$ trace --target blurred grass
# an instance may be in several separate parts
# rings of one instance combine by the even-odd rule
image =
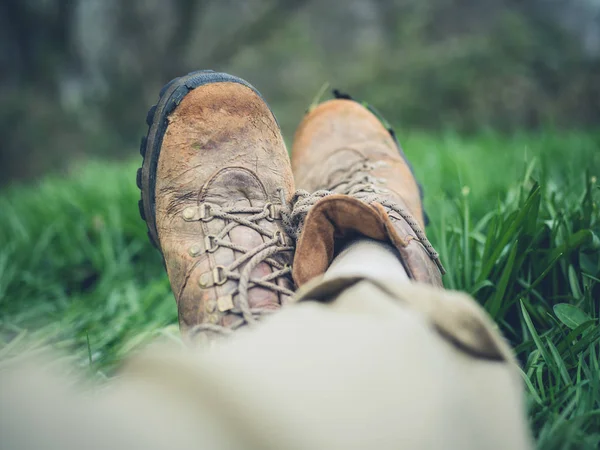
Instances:
[[[449,131],[441,134],[397,133],[425,188],[427,210],[432,221],[428,232],[449,273],[445,278],[446,287],[468,291],[486,307],[513,346],[522,364],[527,388],[530,419],[541,449],[596,448],[600,447],[600,328],[598,323],[600,290],[600,214],[597,201],[600,170],[600,133],[558,132],[550,131],[506,137],[488,131],[466,138]],[[92,163],[73,168],[68,177],[48,177],[35,186],[12,187],[0,193],[0,359],[18,355],[25,349],[37,351],[49,346],[64,350],[76,364],[85,367],[94,375],[110,376],[125,356],[142,343],[161,333],[177,339],[176,309],[160,256],[147,242],[145,226],[138,216],[135,174],[139,161],[124,164]]]

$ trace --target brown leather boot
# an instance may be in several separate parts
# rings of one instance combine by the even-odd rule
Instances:
[[[361,235],[390,242],[398,249],[400,258],[410,277],[418,281],[440,286],[443,269],[438,256],[423,232],[425,222],[419,187],[408,163],[394,135],[370,110],[346,96],[337,94],[342,97],[322,103],[306,115],[295,135],[292,153],[292,166],[297,188],[309,191],[296,197],[294,212],[300,215],[296,225],[302,228],[298,238],[294,267],[294,279],[299,286],[326,270],[343,240]]]
[[[139,211],[148,226],[150,239],[162,253],[177,304],[181,331],[195,330],[229,331],[248,323],[255,323],[261,314],[277,309],[288,301],[292,293],[291,266],[293,247],[281,223],[281,189],[286,199],[293,192],[294,187],[289,158],[277,122],[268,106],[256,90],[243,80],[226,74],[201,71],[176,79],[163,88],[158,103],[148,113],[149,134],[142,141],[143,166],[138,172],[138,185],[143,193]]]

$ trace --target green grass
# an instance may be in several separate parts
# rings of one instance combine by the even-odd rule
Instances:
[[[447,269],[446,287],[470,292],[485,306],[514,347],[523,368],[531,424],[541,449],[599,448],[600,444],[600,305],[600,214],[597,202],[600,173],[600,133],[543,133],[505,137],[489,132],[465,139],[450,132],[435,136],[399,133],[406,151],[426,189],[426,206],[432,222],[427,230]],[[38,351],[50,346],[61,350],[93,376],[110,376],[123,358],[140,344],[159,334],[177,340],[176,309],[159,254],[149,244],[137,210],[138,192],[134,181],[138,161],[128,164],[93,163],[74,169],[67,178],[47,178],[35,186],[15,187],[0,193],[0,359],[22,354],[23,350]]]

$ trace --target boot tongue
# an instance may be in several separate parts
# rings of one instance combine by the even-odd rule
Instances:
[[[259,206],[265,203],[267,199],[267,195],[262,184],[255,175],[245,169],[239,168],[229,168],[221,171],[216,174],[206,183],[201,192],[200,197],[200,201],[210,203],[224,207],[241,206]]]

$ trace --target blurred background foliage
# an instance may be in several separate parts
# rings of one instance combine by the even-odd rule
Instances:
[[[0,185],[66,169],[75,162],[92,157],[127,158],[133,156],[144,125],[145,110],[155,102],[159,88],[173,77],[201,68],[227,71],[249,80],[262,92],[278,116],[288,141],[307,106],[325,82],[374,104],[393,123],[405,129],[473,131],[490,128],[508,131],[542,128],[589,128],[600,122],[600,0],[167,0],[3,0],[0,5]]]

